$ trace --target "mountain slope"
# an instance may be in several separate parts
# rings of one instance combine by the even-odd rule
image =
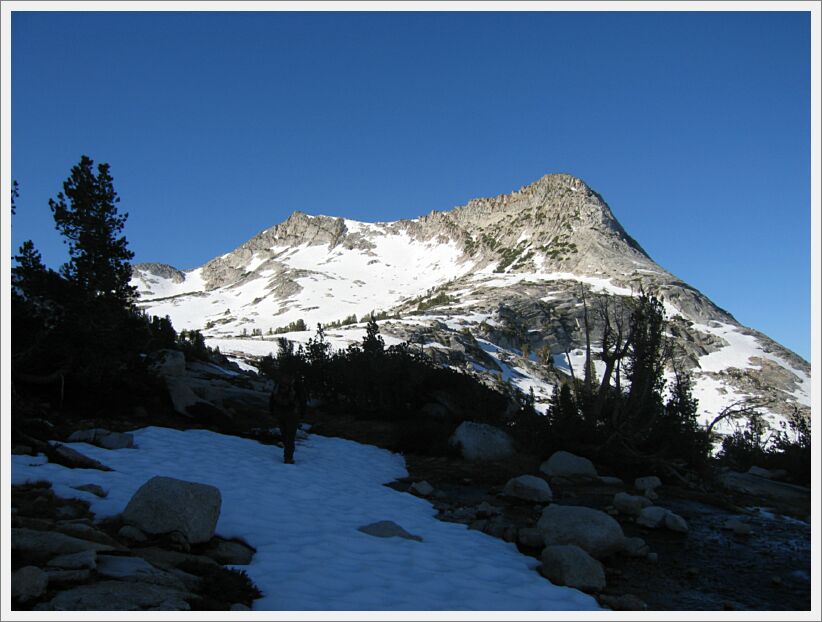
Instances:
[[[210,344],[240,355],[260,356],[275,349],[274,332],[299,319],[311,327],[376,312],[392,317],[380,324],[388,342],[406,340],[417,343],[437,361],[476,374],[489,383],[510,383],[527,392],[532,388],[542,409],[561,374],[581,374],[584,359],[583,298],[591,308],[592,344],[595,353],[603,323],[593,310],[603,308],[602,295],[628,297],[642,289],[663,297],[680,366],[692,370],[705,421],[728,406],[751,398],[765,402],[774,422],[796,407],[807,412],[810,402],[810,366],[802,359],[760,333],[744,327],[698,291],[657,265],[624,230],[602,198],[579,179],[565,174],[548,175],[518,191],[488,199],[477,199],[449,211],[435,211],[418,219],[374,224],[294,212],[285,222],[265,230],[236,249],[193,270],[183,271],[160,264],[138,264],[133,275],[142,306],[151,314],[171,316],[176,329],[202,329]],[[340,346],[360,338],[363,325],[340,327],[330,332],[332,342]],[[304,342],[314,331],[285,335]]]

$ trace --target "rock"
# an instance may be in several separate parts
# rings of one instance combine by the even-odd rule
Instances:
[[[544,509],[536,527],[543,533],[545,545],[564,544],[577,545],[596,558],[605,557],[622,549],[624,537],[620,524],[605,513],[594,509],[578,506],[567,506],[551,505]]]
[[[67,438],[68,442],[83,442],[99,446],[104,448],[113,450],[117,449],[130,448],[134,447],[133,435],[128,433],[119,433],[100,428],[91,428],[93,429],[79,430],[74,432]]]
[[[12,573],[11,580],[11,595],[13,599],[17,599],[22,603],[37,599],[45,592],[48,586],[48,574],[36,566],[25,566]]]
[[[131,542],[140,543],[146,542],[148,538],[141,530],[131,525],[124,525],[118,532],[119,537]]]
[[[504,541],[513,543],[517,541],[518,535],[518,530],[516,526],[512,525],[508,525],[503,531],[502,538]]]
[[[531,527],[523,527],[518,530],[517,538],[519,543],[525,547],[534,548],[540,548],[544,547],[544,537],[542,533],[539,529]]]
[[[34,610],[46,610],[65,611],[78,610],[91,611],[126,610],[130,611],[149,610],[169,611],[174,610],[190,610],[190,606],[185,599],[193,597],[189,593],[170,587],[137,582],[115,581],[104,581],[97,583],[80,586],[61,592],[48,603],[38,605]]]
[[[486,519],[479,519],[475,520],[469,524],[469,529],[476,530],[484,532],[489,521]]]
[[[449,440],[449,444],[459,447],[463,458],[470,461],[482,461],[499,460],[507,458],[514,454],[514,445],[510,436],[501,429],[485,424],[468,421],[464,421],[457,428]]]
[[[186,380],[182,378],[172,377],[166,377],[166,384],[173,407],[175,411],[186,416],[193,416],[188,410],[189,407],[194,407],[203,401],[193,391]]]
[[[727,471],[719,475],[718,480],[721,485],[733,491],[765,498],[773,503],[806,508],[810,508],[811,502],[811,493],[810,488],[793,485],[768,479],[745,473],[739,473],[732,471]]]
[[[141,486],[132,497],[122,514],[123,522],[134,526],[149,534],[166,534],[178,531],[192,544],[206,542],[213,537],[221,507],[221,495],[219,489],[209,485],[185,481],[168,477],[156,476]]]
[[[573,545],[549,545],[542,551],[540,573],[554,584],[578,589],[588,592],[599,592],[605,588],[606,584],[605,574],[601,563],[594,559],[580,547]]]
[[[422,481],[413,483],[410,487],[411,492],[419,496],[424,497],[428,497],[432,495],[434,491],[433,486],[426,481]]]
[[[598,475],[592,462],[586,458],[577,456],[568,452],[563,451],[559,451],[554,453],[551,457],[540,466],[540,472],[551,478],[556,477],[560,477],[575,481],[580,481],[598,480]]]
[[[476,507],[475,516],[479,518],[485,518],[489,517],[494,516],[500,513],[500,509],[484,500],[483,502]]]
[[[14,455],[31,455],[33,452],[33,448],[27,445],[19,444],[15,444],[12,448],[11,453]]]
[[[609,476],[600,476],[599,479],[600,483],[610,486],[615,486],[624,487],[624,483],[623,480],[617,477]]]
[[[74,522],[65,522],[54,525],[53,530],[69,536],[110,546],[112,550],[125,550],[125,547],[102,531],[84,523]]]
[[[626,537],[623,543],[622,553],[629,557],[644,558],[648,555],[650,550],[648,545],[642,538],[636,537]]]
[[[732,530],[737,536],[750,536],[753,532],[753,528],[749,524],[738,519],[730,519],[723,524],[723,529]]]
[[[637,524],[648,528],[655,529],[662,526],[669,511],[667,509],[657,506],[649,506],[641,510],[636,522]]]
[[[506,484],[503,491],[504,496],[540,503],[549,503],[552,499],[552,492],[548,484],[544,479],[530,475],[523,475],[510,479]]]
[[[105,471],[113,470],[96,460],[92,459],[73,449],[61,444],[57,444],[54,448],[54,454],[57,462],[70,468],[91,469],[95,469]]]
[[[108,493],[100,486],[96,484],[86,484],[82,485],[73,487],[74,489],[82,491],[91,493],[98,497],[102,498],[106,497]]]
[[[422,542],[422,537],[409,533],[399,525],[391,521],[386,520],[359,527],[358,530],[369,535],[382,538],[398,537]]]
[[[77,553],[60,555],[49,560],[48,566],[64,569],[96,569],[96,563],[97,553],[91,549]]]
[[[46,569],[49,586],[64,586],[87,582],[91,577],[91,569],[75,569],[71,570],[55,569]]]
[[[620,596],[608,595],[601,595],[598,599],[599,603],[604,606],[616,611],[642,611],[647,610],[647,604],[637,597],[631,594],[625,594]]]
[[[689,529],[686,520],[679,515],[669,511],[664,520],[665,527],[669,530],[679,533],[687,533]]]
[[[659,497],[657,493],[652,489],[649,488],[644,491],[643,496],[648,499],[652,501],[656,501]]]
[[[658,476],[643,476],[645,477],[640,477],[635,480],[635,488],[643,493],[648,490],[654,490],[663,484],[662,483]]]
[[[42,531],[23,528],[11,528],[11,546],[12,550],[30,551],[36,553],[48,554],[54,556],[64,554],[78,553],[84,551],[113,551],[116,547],[77,538],[53,531]]]
[[[221,564],[238,565],[246,565],[250,563],[255,552],[254,549],[241,542],[218,539],[216,543],[207,550],[205,554]]]
[[[658,560],[658,554],[655,552],[649,552],[647,556],[647,560],[652,563],[656,563]]]
[[[176,530],[166,535],[168,546],[174,550],[186,553],[190,552],[191,545],[186,536],[180,531]]]
[[[186,364],[184,352],[168,349],[164,349],[152,354],[152,361],[149,367],[159,375],[166,376],[183,376],[186,372]]]
[[[747,472],[747,474],[771,480],[779,480],[784,479],[787,475],[787,471],[780,469],[769,470],[757,466],[752,466]]]
[[[134,557],[103,555],[99,555],[96,571],[98,575],[113,579],[128,581],[134,581],[167,586],[185,591],[185,586],[181,580],[168,572],[154,566],[141,557]]]
[[[235,603],[230,606],[229,610],[232,611],[250,611],[249,607],[243,604],[239,603]]]
[[[621,513],[631,516],[638,516],[643,508],[652,505],[650,500],[645,497],[632,495],[624,492],[620,492],[614,495],[613,503],[614,507]]]
[[[130,551],[135,555],[141,557],[155,566],[167,570],[175,569],[181,565],[190,563],[203,565],[216,566],[220,564],[210,557],[202,555],[195,555],[173,551],[156,547],[146,547],[144,548],[134,548]]]

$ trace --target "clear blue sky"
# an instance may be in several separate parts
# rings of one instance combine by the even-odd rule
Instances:
[[[12,229],[13,250],[30,237],[53,268],[66,260],[65,248],[55,232],[47,204],[82,153],[111,166],[122,209],[130,213],[126,231],[136,261],[157,261],[188,269],[226,252],[297,210],[374,221],[413,217],[516,189],[552,171],[576,174],[602,194],[624,226],[658,263],[708,295],[743,323],[766,333],[808,359],[810,355],[810,22],[808,13],[305,13],[14,13],[12,17],[12,168],[22,190]]]

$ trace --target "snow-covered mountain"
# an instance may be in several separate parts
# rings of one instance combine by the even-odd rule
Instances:
[[[294,212],[285,222],[265,230],[232,251],[193,270],[182,271],[163,264],[136,264],[133,282],[138,288],[139,304],[151,314],[170,317],[177,329],[201,329],[209,344],[237,356],[261,356],[276,349],[276,331],[300,319],[312,330],[285,334],[291,340],[306,341],[318,323],[340,322],[353,315],[360,319],[373,312],[389,317],[379,323],[386,342],[413,341],[441,363],[458,367],[491,383],[510,383],[527,392],[531,388],[543,409],[561,373],[581,375],[584,364],[584,308],[589,308],[592,349],[596,352],[603,326],[596,313],[603,308],[603,296],[629,297],[641,289],[662,296],[680,366],[691,370],[704,419],[709,420],[725,407],[745,400],[758,399],[775,420],[795,407],[810,412],[810,366],[805,360],[758,332],[743,326],[698,291],[657,265],[620,225],[603,199],[578,178],[563,174],[551,174],[510,194],[475,200],[449,211],[435,211],[418,219],[373,223]],[[361,322],[327,330],[332,343],[340,346],[360,338],[365,330]],[[600,374],[604,365],[598,360],[595,365]]]

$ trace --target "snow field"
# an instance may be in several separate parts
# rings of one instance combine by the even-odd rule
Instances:
[[[55,494],[87,500],[99,519],[121,512],[136,489],[153,476],[160,475],[214,485],[222,491],[222,507],[216,533],[224,538],[240,537],[258,550],[250,566],[241,566],[265,594],[253,604],[255,610],[581,610],[598,609],[595,599],[570,588],[556,587],[536,573],[537,560],[519,554],[514,546],[459,524],[436,521],[434,508],[426,501],[382,485],[407,474],[402,457],[384,450],[341,439],[310,435],[297,446],[296,465],[283,465],[280,448],[202,430],[181,431],[152,427],[134,432],[137,448],[112,451],[81,443],[68,445],[115,469],[111,472],[67,468],[46,462],[44,457],[12,456],[12,484],[43,480],[53,481]],[[391,520],[423,539],[423,543],[399,538],[377,538],[361,533],[356,528],[380,520]],[[70,487],[94,482],[110,492],[105,500]]]

